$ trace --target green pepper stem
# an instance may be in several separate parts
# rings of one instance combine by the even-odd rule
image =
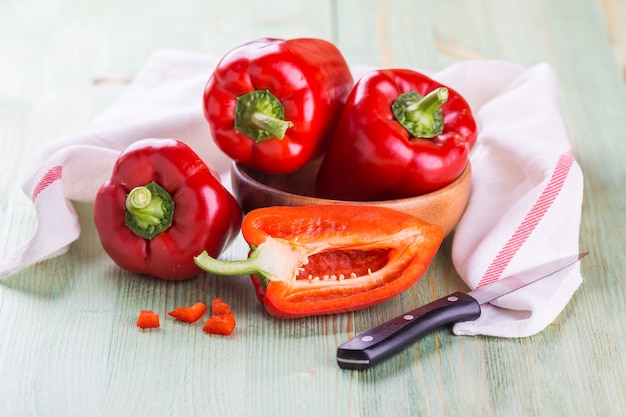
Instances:
[[[287,129],[294,125],[292,122],[284,120],[284,105],[268,90],[254,90],[237,98],[234,114],[234,128],[238,131],[254,140],[258,143],[270,139],[275,138],[279,140],[284,138]]]
[[[259,277],[264,288],[269,284],[270,280],[282,280],[294,278],[298,267],[302,264],[307,255],[305,249],[300,249],[282,239],[269,237],[258,246],[253,247],[247,259],[243,260],[225,261],[213,258],[205,251],[193,259],[196,265],[205,271],[218,275],[234,276],[249,275],[255,275]]]
[[[132,189],[126,198],[125,204],[126,206],[125,223],[136,235],[147,239],[151,239],[171,226],[173,219],[174,207],[174,203],[169,193],[157,184],[154,181],[144,186],[139,186]]]
[[[289,127],[293,126],[292,122],[283,120],[275,117],[270,116],[264,113],[257,111],[252,114],[250,120],[253,125],[259,129],[268,132],[271,136],[277,139],[281,139],[285,137],[286,132]],[[256,141],[259,142],[267,139],[260,139]]]
[[[264,288],[269,283],[272,273],[264,270],[260,265],[259,258],[264,252],[255,248],[251,252],[247,259],[241,260],[226,261],[214,258],[204,251],[198,256],[194,257],[194,261],[198,267],[207,272],[219,275],[230,276],[257,275],[260,278]]]
[[[399,95],[392,105],[392,110],[397,121],[415,137],[429,138],[434,137],[442,133],[444,124],[443,116],[440,108],[448,99],[448,89],[444,87],[439,87],[429,93],[425,97],[420,95],[414,91],[410,91]]]

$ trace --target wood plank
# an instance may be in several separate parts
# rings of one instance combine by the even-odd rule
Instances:
[[[601,0],[599,5],[602,9],[606,25],[606,30],[609,43],[613,49],[615,57],[621,70],[623,79],[626,79],[626,29],[623,24],[626,19],[626,5],[623,1],[617,0]]]

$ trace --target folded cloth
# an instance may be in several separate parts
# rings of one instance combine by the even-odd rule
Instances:
[[[528,68],[500,61],[465,61],[430,75],[439,81],[459,91],[470,103],[479,124],[479,139],[472,156],[473,177],[472,190],[467,209],[453,235],[452,258],[457,272],[471,289],[496,280],[500,277],[558,257],[577,253],[582,199],[582,173],[573,156],[557,104],[557,81],[549,65],[541,64]],[[214,57],[182,51],[162,50],[156,52],[110,109],[95,120],[88,130],[53,142],[33,157],[31,173],[23,182],[23,190],[33,200],[38,222],[37,232],[12,257],[0,264],[0,279],[41,260],[64,253],[80,233],[80,224],[70,202],[92,202],[100,185],[109,177],[118,153],[136,140],[151,137],[170,137],[185,141],[209,164],[227,177],[230,160],[214,145],[202,113],[201,96],[205,84],[218,59]],[[521,337],[536,334],[556,319],[582,281],[579,267],[575,266],[548,280],[544,280],[491,302],[477,321],[457,324],[454,329],[455,334]],[[356,79],[369,68],[354,66],[353,71]]]
[[[526,69],[506,63],[475,62],[453,66],[436,75],[443,82],[457,88],[471,103],[479,128],[479,140],[471,157],[473,170],[472,189],[467,209],[456,228],[452,248],[452,258],[456,269],[468,286],[473,289],[522,270],[558,258],[578,253],[583,184],[582,172],[573,155],[557,104],[557,81],[549,65],[542,64]],[[541,281],[493,301],[482,309],[482,316],[476,321],[456,324],[452,330],[459,335],[481,334],[506,337],[530,336],[539,332],[555,320],[583,281],[577,264],[555,277]]]

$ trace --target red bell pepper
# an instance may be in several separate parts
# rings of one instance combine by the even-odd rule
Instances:
[[[94,205],[94,219],[103,248],[118,265],[127,270],[170,280],[177,280],[189,278],[201,272],[194,262],[194,256],[204,250],[216,257],[237,236],[242,216],[238,203],[219,181],[217,176],[190,147],[180,141],[172,139],[147,139],[136,142],[121,153],[113,168],[112,176],[98,191]]]
[[[443,187],[454,181],[464,170],[477,137],[477,127],[469,105],[461,95],[424,75],[408,69],[371,71],[359,80],[352,91],[343,110],[340,121],[325,156],[316,181],[316,190],[320,197],[344,200],[371,201],[411,197],[431,192]]]
[[[354,311],[380,303],[406,290],[424,274],[442,242],[444,233],[441,227],[428,224],[408,214],[380,207],[329,205],[330,206],[272,207],[253,210],[245,216],[242,225],[243,236],[252,249],[247,259],[238,261],[222,261],[203,253],[196,258],[197,264],[206,271],[220,275],[239,275],[250,274],[259,300],[270,314],[279,318],[289,318]]]
[[[306,38],[285,40],[277,39],[259,39],[240,46],[227,53],[218,64],[208,82],[204,94],[204,112],[214,140],[220,149],[236,162],[269,174],[286,173],[296,170],[322,153],[335,126],[344,103],[353,85],[353,79],[347,63],[339,51],[333,44],[323,40]]]

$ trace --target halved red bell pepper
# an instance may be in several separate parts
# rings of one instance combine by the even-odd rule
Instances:
[[[322,153],[339,117],[343,105],[353,85],[353,79],[347,63],[338,49],[331,43],[320,39],[304,38],[300,39],[259,39],[240,46],[227,53],[217,65],[206,86],[204,94],[204,113],[210,127],[213,139],[221,150],[238,163],[271,174],[292,172]]]
[[[289,318],[354,311],[380,303],[406,290],[424,274],[441,244],[444,234],[441,227],[426,223],[408,214],[380,207],[330,205],[297,207],[270,207],[253,210],[245,216],[242,225],[243,236],[252,249],[247,260],[222,262],[204,253],[196,257],[197,264],[206,271],[221,275],[241,275],[250,274],[259,300],[270,314],[279,318]]]
[[[180,141],[172,139],[144,139],[136,142],[121,153],[113,168],[112,176],[98,191],[94,205],[94,218],[101,243],[112,260],[124,269],[169,280],[177,280],[189,278],[201,272],[194,262],[194,256],[204,250],[216,257],[238,234],[242,216],[238,203],[219,181],[218,177],[189,146]]]
[[[406,69],[373,70],[362,77],[355,86],[345,105],[340,121],[326,153],[316,181],[317,194],[322,197],[343,200],[372,201],[411,197],[431,192],[443,187],[454,181],[464,170],[477,137],[477,126],[469,105],[460,94],[420,73]]]

